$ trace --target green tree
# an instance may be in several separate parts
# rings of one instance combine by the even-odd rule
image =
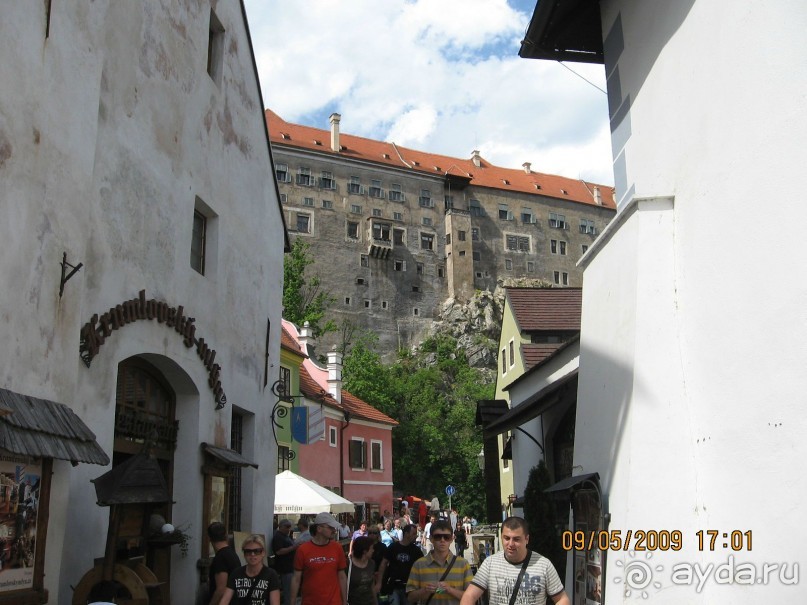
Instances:
[[[553,564],[561,577],[565,577],[566,556],[561,547],[557,527],[556,501],[543,491],[551,485],[551,477],[543,459],[530,470],[524,493],[524,515],[530,527],[530,548],[548,558]]]
[[[400,422],[392,432],[394,481],[397,490],[429,499],[436,494],[446,504],[445,487],[451,483],[457,491],[451,502],[463,514],[468,514],[482,520],[484,505],[482,478],[476,457],[481,447],[481,436],[474,425],[476,401],[493,397],[493,386],[478,370],[468,367],[467,360],[452,337],[440,336],[429,339],[422,344],[417,355],[402,352],[397,362],[385,367],[374,348],[377,340],[373,335],[364,335],[358,338],[344,359],[343,373],[346,389]]]
[[[307,322],[312,329],[315,337],[336,330],[337,326],[334,321],[328,320],[322,323],[329,308],[336,300],[329,292],[322,290],[319,275],[306,276],[307,270],[314,261],[309,253],[310,245],[301,238],[297,238],[292,245],[291,251],[284,257],[283,314],[286,319],[300,326]]]

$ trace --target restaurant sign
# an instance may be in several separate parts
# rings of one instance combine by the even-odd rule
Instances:
[[[221,366],[215,362],[216,351],[208,346],[204,339],[196,337],[195,318],[186,316],[184,306],[173,307],[164,302],[152,298],[147,300],[145,290],[140,290],[138,297],[122,302],[101,315],[96,314],[80,329],[80,356],[88,368],[108,337],[114,332],[128,324],[140,320],[154,320],[177,333],[187,348],[196,347],[197,354],[208,372],[208,384],[213,392],[216,403],[216,409],[221,409],[228,402],[220,380]]]

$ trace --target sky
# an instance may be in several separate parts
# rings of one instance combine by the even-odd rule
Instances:
[[[532,170],[611,185],[613,180],[604,71],[602,66],[521,59],[517,55],[535,6],[535,0],[245,0],[265,105],[286,121],[329,130],[329,114],[341,113],[340,131],[414,149],[468,159],[476,148],[487,161],[505,168],[518,168],[530,161]]]

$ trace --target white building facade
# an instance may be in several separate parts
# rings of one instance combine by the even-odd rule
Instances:
[[[716,0],[661,1],[607,0],[598,3],[539,2],[528,36],[537,52],[521,51],[525,57],[604,61],[608,83],[618,214],[580,262],[584,269],[582,328],[574,462],[576,476],[598,475],[602,514],[599,528],[621,537],[596,555],[596,577],[567,576],[567,583],[580,582],[584,599],[620,604],[646,595],[654,603],[705,603],[802,602],[806,595],[803,564],[801,505],[806,489],[793,475],[807,454],[805,402],[807,343],[807,288],[800,269],[802,200],[793,179],[803,171],[807,133],[806,8],[794,1],[737,6]],[[551,12],[569,10],[566,32],[553,29]],[[627,574],[630,566],[643,574],[641,581]]]
[[[275,182],[261,96],[244,9],[238,0],[184,3],[99,2],[21,2],[6,11],[0,25],[0,103],[0,233],[6,251],[0,257],[0,340],[0,388],[64,404],[87,425],[112,464],[72,466],[54,456],[49,505],[46,542],[38,539],[40,566],[22,589],[4,585],[0,571],[0,602],[38,602],[69,603],[78,596],[78,583],[110,549],[119,562],[139,555],[162,584],[162,602],[193,603],[201,580],[196,561],[208,557],[205,527],[212,520],[227,522],[229,529],[270,534],[277,449],[271,439],[270,412],[274,400],[265,385],[278,370],[281,326],[282,256],[288,245]],[[100,506],[92,480],[143,451],[157,461],[168,488],[168,502],[123,504],[113,546],[106,545],[111,507]],[[179,548],[156,545],[150,534],[153,513],[185,531],[189,539],[186,557]],[[13,454],[34,467],[39,459],[14,450]]]

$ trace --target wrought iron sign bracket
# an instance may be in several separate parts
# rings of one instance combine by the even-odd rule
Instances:
[[[61,298],[63,294],[66,282],[72,277],[83,267],[83,262],[75,266],[67,262],[67,253],[63,252],[63,261],[60,263],[61,267],[61,274],[59,296]],[[68,266],[71,270],[68,274],[67,272]]]

